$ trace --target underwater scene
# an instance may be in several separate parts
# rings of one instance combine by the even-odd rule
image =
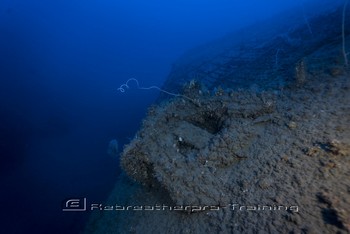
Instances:
[[[1,0],[0,5],[0,205],[0,233],[8,234],[17,233],[145,234],[259,233],[350,233],[350,0],[250,0],[167,0],[100,0],[57,0],[47,1]]]

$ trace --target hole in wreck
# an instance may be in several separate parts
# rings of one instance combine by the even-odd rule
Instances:
[[[189,122],[196,126],[201,128],[205,130],[214,135],[221,131],[223,127],[223,123],[226,118],[227,114],[227,109],[222,109],[218,110],[210,110],[202,112],[202,114],[198,116],[193,116],[191,120]]]

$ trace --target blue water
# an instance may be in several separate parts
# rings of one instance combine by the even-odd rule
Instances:
[[[120,173],[118,158],[106,154],[109,140],[118,139],[120,150],[137,132],[146,113],[147,107],[153,103],[159,94],[157,90],[139,90],[132,88],[121,94],[116,89],[129,78],[136,77],[143,87],[154,85],[161,86],[170,70],[172,63],[188,49],[222,36],[234,30],[251,24],[294,6],[300,6],[303,1],[287,0],[248,1],[216,0],[147,0],[106,0],[102,1],[84,0],[57,0],[49,1],[1,0],[0,5],[0,178],[1,187],[0,200],[1,204],[0,223],[1,233],[76,233],[83,228],[89,212],[62,212],[61,204],[64,199],[72,197],[86,197],[97,202],[106,199]]]

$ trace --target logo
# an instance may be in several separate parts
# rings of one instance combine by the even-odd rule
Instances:
[[[86,198],[71,198],[69,199],[65,199],[63,202],[62,207],[62,211],[86,211],[86,205],[87,203]]]

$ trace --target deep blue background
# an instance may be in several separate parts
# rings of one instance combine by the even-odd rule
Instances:
[[[289,0],[236,0],[103,0],[56,0],[48,1],[30,0],[1,0],[0,5],[0,158],[1,207],[0,228],[2,233],[21,233],[28,231],[39,233],[74,233],[81,229],[88,214],[61,212],[61,203],[63,199],[76,196],[85,197],[96,202],[105,200],[119,174],[118,159],[107,155],[108,142],[115,137],[120,143],[120,148],[136,133],[147,108],[159,94],[156,90],[142,90],[130,89],[124,94],[117,92],[117,88],[129,78],[136,77],[142,86],[156,85],[161,86],[170,70],[172,62],[188,49],[224,35],[232,30],[248,25],[293,6],[300,6],[301,1]]]

